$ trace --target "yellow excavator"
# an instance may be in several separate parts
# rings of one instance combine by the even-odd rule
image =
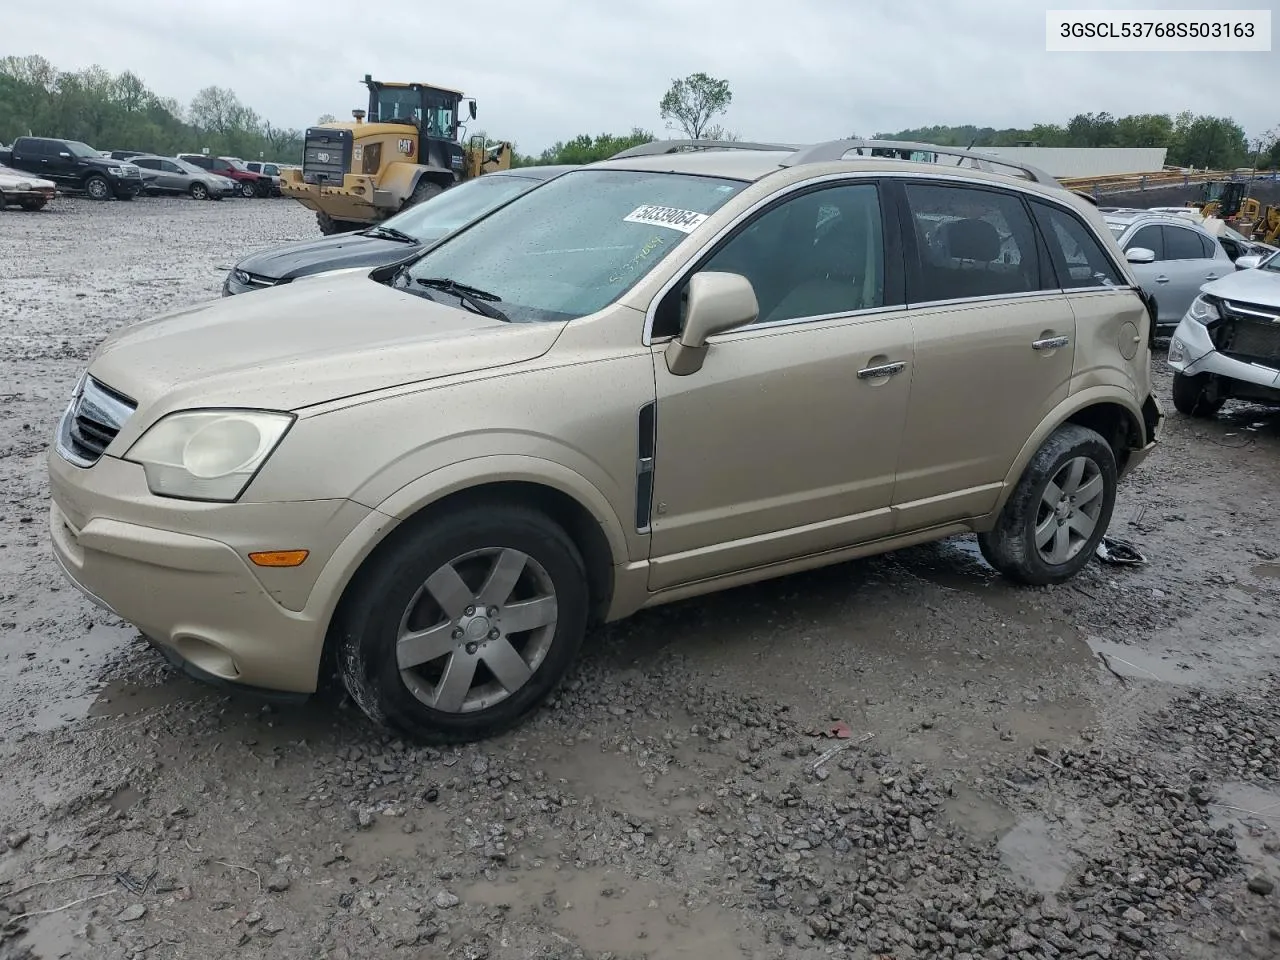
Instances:
[[[327,235],[362,228],[424,201],[462,181],[511,166],[512,146],[508,141],[489,144],[479,135],[470,137],[465,145],[459,140],[466,126],[459,113],[465,103],[471,120],[476,118],[476,102],[458,91],[426,84],[376,81],[367,73],[363,81],[369,92],[368,110],[352,110],[353,121],[325,123],[306,129],[302,168],[281,171],[281,192],[315,211],[321,231]]]

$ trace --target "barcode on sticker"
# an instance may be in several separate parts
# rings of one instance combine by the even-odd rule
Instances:
[[[642,205],[623,218],[624,222],[663,226],[689,234],[707,219],[707,215],[699,212],[658,205]]]

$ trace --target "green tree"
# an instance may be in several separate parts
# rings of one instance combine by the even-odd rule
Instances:
[[[660,116],[671,127],[679,127],[689,139],[702,139],[713,118],[726,112],[732,100],[732,93],[727,80],[712,78],[702,71],[681,79],[676,79],[659,103]]]
[[[558,142],[542,152],[534,163],[543,164],[586,164],[605,159],[623,150],[653,141],[654,133],[634,127],[629,134],[619,135],[604,133],[594,137],[584,134],[566,142]],[[532,165],[523,161],[520,165]]]

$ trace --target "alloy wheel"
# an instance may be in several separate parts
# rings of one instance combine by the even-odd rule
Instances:
[[[1090,456],[1077,456],[1065,462],[1054,475],[1042,493],[1036,517],[1034,541],[1041,558],[1048,564],[1057,566],[1072,560],[1093,536],[1105,501],[1105,482],[1100,467]]]

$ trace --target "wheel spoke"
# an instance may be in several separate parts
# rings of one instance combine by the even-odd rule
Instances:
[[[471,688],[478,662],[476,658],[462,653],[454,653],[450,658],[435,691],[434,709],[446,712],[458,712],[462,707]]]
[[[1042,495],[1042,503],[1052,512],[1057,506],[1063,495],[1062,489],[1056,483],[1051,480],[1047,485]]]
[[[1048,559],[1050,563],[1060,564],[1068,560],[1070,549],[1070,529],[1066,524],[1055,527],[1052,546],[1049,552]]]
[[[1076,493],[1076,502],[1077,508],[1089,504],[1103,494],[1105,487],[1101,474],[1097,474],[1082,485]]]
[[[487,579],[477,595],[482,603],[500,605],[504,603],[511,595],[521,574],[524,570],[528,559],[524,553],[513,549],[504,549],[497,557]]]
[[[522,686],[533,673],[520,654],[510,642],[504,638],[489,642],[482,651],[481,656],[486,665],[506,691],[513,692]]]
[[[1080,487],[1083,477],[1087,461],[1082,457],[1076,457],[1065,468],[1066,477],[1062,484],[1062,491],[1069,496],[1074,495]]]
[[[1053,537],[1057,529],[1057,519],[1054,513],[1050,512],[1044,520],[1035,527],[1035,541],[1037,548],[1043,551]]]
[[[558,612],[556,596],[546,596],[531,600],[523,601],[506,606],[501,609],[500,623],[503,632],[509,635],[524,632],[548,625],[555,621]]]
[[[399,668],[403,670],[412,668],[439,658],[453,651],[459,642],[453,638],[454,624],[448,621],[423,630],[403,632],[397,641],[397,659]]]
[[[467,606],[471,605],[474,599],[471,591],[451,564],[446,564],[434,572],[426,583],[427,589],[450,620],[457,620],[464,615]]]
[[[1085,540],[1091,537],[1096,527],[1096,519],[1081,511],[1077,511],[1068,520],[1067,526],[1076,532],[1079,536]]]

